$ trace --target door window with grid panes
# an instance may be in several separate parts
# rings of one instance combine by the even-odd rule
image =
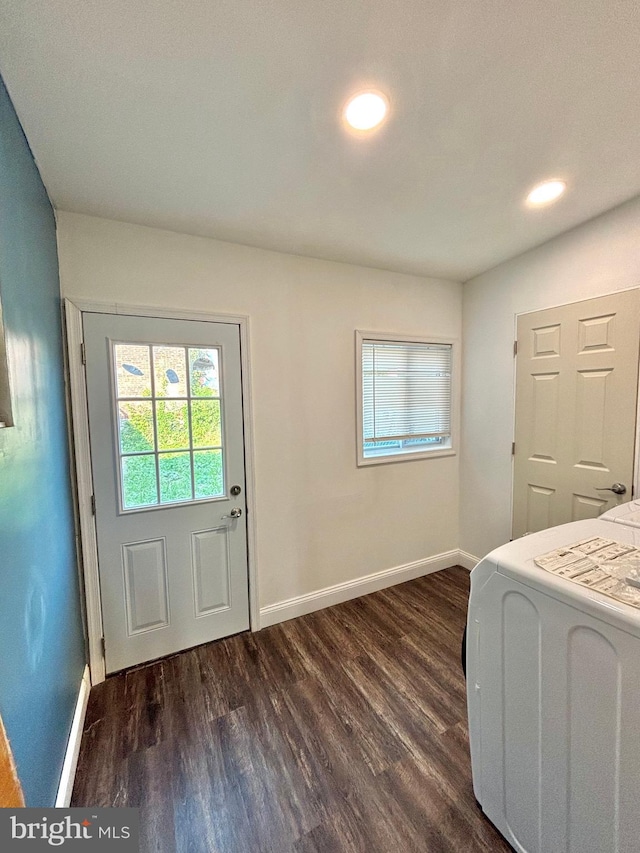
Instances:
[[[112,342],[112,360],[114,376],[121,510],[128,511],[176,503],[214,499],[224,495],[224,455],[222,421],[221,357],[220,348]]]

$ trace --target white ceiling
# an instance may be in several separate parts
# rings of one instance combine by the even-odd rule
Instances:
[[[0,0],[0,67],[55,207],[290,252],[463,281],[640,193],[640,4],[631,0],[106,0]],[[347,135],[340,123],[340,109],[348,95],[368,85],[387,93],[393,114],[380,133],[363,140]],[[522,204],[530,185],[549,177],[566,178],[570,191],[555,207],[533,211]]]

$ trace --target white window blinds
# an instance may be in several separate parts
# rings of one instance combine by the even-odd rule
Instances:
[[[410,343],[386,341],[362,340],[363,418],[363,440],[369,442],[423,438],[442,438],[451,436],[451,394],[452,344]]]

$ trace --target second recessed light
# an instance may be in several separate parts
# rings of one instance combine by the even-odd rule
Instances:
[[[558,199],[566,191],[566,182],[559,180],[550,180],[542,183],[534,187],[529,193],[526,200],[528,205],[536,207],[547,205]]]

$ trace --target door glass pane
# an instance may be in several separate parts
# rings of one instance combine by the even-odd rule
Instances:
[[[187,397],[187,389],[186,351],[184,347],[153,346],[153,355],[155,382],[155,397]]]
[[[224,495],[224,481],[221,449],[212,451],[194,451],[194,463],[195,497],[199,499]]]
[[[123,508],[128,509],[157,504],[158,500],[157,493],[155,455],[151,454],[122,457],[121,463],[122,469]]]
[[[118,401],[118,415],[121,453],[136,453],[154,450],[153,402]]]
[[[195,400],[191,402],[192,434],[194,447],[221,447],[220,400],[214,400]]]
[[[217,348],[206,349],[190,348],[189,353],[190,377],[190,395],[196,397],[218,397],[220,393],[219,368],[219,353]]]
[[[128,344],[114,344],[114,364],[118,398],[129,397],[151,397],[151,384],[150,353],[148,345]]]
[[[224,496],[224,456],[219,369],[221,364],[219,348],[113,343],[113,364],[116,381],[117,444],[120,469],[122,509],[128,510],[194,500],[202,500]]]
[[[179,501],[191,500],[193,496],[192,490],[191,467],[191,455],[188,451],[183,453],[167,453],[159,454],[160,492],[160,503],[167,503]]]
[[[158,400],[156,404],[156,424],[159,450],[189,449],[190,445],[188,405],[187,401],[167,400]]]

